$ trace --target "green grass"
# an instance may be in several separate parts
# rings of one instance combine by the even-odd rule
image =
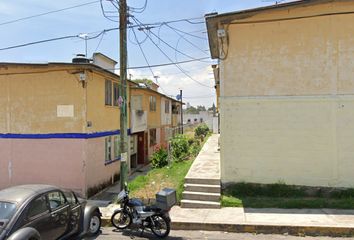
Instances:
[[[193,162],[191,159],[186,161],[178,162],[174,162],[169,166],[164,167],[159,169],[154,169],[152,170],[144,176],[139,176],[132,181],[128,185],[132,196],[142,198],[155,198],[156,193],[163,188],[167,187],[176,189],[178,202],[180,201],[182,194],[183,190],[184,178],[188,172]]]
[[[132,197],[144,199],[154,199],[157,192],[164,188],[171,188],[176,189],[177,197],[177,201],[180,202],[184,188],[184,179],[190,168],[195,158],[194,155],[198,155],[190,149],[190,155],[189,160],[179,161],[174,161],[168,166],[160,168],[153,169],[143,176],[138,176],[132,181],[128,183],[128,187],[130,191]],[[200,145],[200,149],[201,149],[211,134],[209,134]]]
[[[222,207],[236,207],[259,208],[282,208],[286,209],[293,208],[297,209],[306,208],[322,208],[345,209],[354,209],[354,191],[351,189],[344,190],[332,189],[324,191],[321,189],[313,190],[303,187],[290,186],[282,183],[265,185],[240,183],[229,186],[224,190],[222,198]]]

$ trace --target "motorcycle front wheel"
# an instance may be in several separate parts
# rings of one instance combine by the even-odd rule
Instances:
[[[124,229],[130,226],[132,222],[132,218],[130,214],[128,212],[121,210],[116,210],[111,217],[111,221],[112,225],[118,229]]]
[[[170,231],[170,222],[165,216],[161,215],[155,215],[151,217],[151,229],[155,236],[159,237],[160,238],[164,238],[168,236]]]

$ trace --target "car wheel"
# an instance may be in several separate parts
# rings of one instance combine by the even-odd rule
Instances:
[[[100,215],[96,212],[92,214],[90,218],[90,222],[88,231],[89,235],[97,235],[99,233],[101,226],[101,219]]]

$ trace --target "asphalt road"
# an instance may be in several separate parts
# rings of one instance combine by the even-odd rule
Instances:
[[[282,235],[263,235],[230,233],[222,232],[200,231],[171,231],[170,236],[166,240],[216,240],[286,240],[332,240],[336,239],[345,240],[349,239],[353,240],[354,238],[340,238],[318,237],[298,237]],[[123,231],[124,232],[114,230],[113,228],[102,228],[102,232],[99,236],[95,238],[85,239],[86,240],[91,240],[95,239],[100,240],[119,240],[117,239],[128,240],[133,239],[137,240],[156,239],[150,232],[145,232],[141,237],[140,232],[127,230]]]

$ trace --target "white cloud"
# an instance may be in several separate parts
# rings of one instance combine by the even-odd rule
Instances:
[[[159,76],[158,81],[160,85],[160,91],[172,96],[176,96],[181,88],[183,91],[183,95],[187,98],[184,98],[184,102],[188,102],[192,105],[203,105],[209,108],[216,101],[215,97],[215,93],[213,75],[209,74],[213,71],[210,66],[207,66],[203,63],[192,63],[187,65],[183,66],[183,70],[188,71],[188,74],[195,80],[199,82],[204,85],[210,86],[211,88],[206,87],[202,86],[191,79],[187,76],[180,72],[179,73],[177,68],[173,66],[157,68],[153,70],[155,75]],[[147,78],[151,79],[152,73],[148,70],[128,70],[133,75],[133,79],[142,78]]]

